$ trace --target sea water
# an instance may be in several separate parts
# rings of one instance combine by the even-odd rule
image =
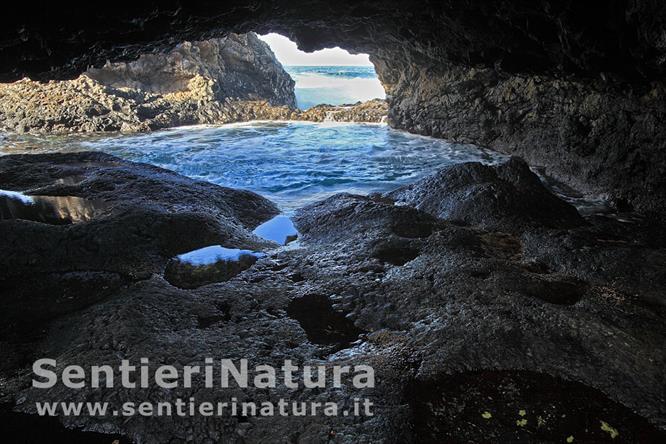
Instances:
[[[4,142],[4,153],[21,153],[89,151],[102,151],[131,161],[150,163],[190,177],[229,187],[254,191],[276,202],[286,213],[312,202],[340,192],[367,194],[371,192],[384,192],[415,181],[447,165],[469,161],[478,161],[491,164],[501,161],[504,157],[492,151],[469,145],[450,143],[440,139],[414,135],[377,124],[289,122],[252,122],[232,125],[184,127],[132,135],[94,136],[37,136],[17,135],[8,137]]]
[[[318,104],[326,104],[335,105],[350,104],[377,98],[385,98],[385,92],[372,66],[285,66],[284,68],[295,81],[295,93],[297,101],[297,106],[301,109],[307,109]]]

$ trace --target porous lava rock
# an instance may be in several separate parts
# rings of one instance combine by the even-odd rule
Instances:
[[[153,273],[108,289],[108,295],[70,312],[56,314],[34,334],[2,342],[12,359],[3,362],[3,401],[29,422],[36,401],[94,401],[173,402],[178,398],[217,402],[248,401],[332,401],[349,408],[355,398],[367,398],[375,404],[373,417],[335,416],[219,416],[107,417],[73,416],[59,418],[67,428],[119,435],[136,442],[164,442],[168,440],[270,442],[278,435],[305,442],[437,442],[441,437],[462,442],[477,441],[481,435],[526,442],[536,434],[544,441],[610,439],[611,430],[622,440],[663,441],[666,418],[663,401],[666,328],[663,295],[666,242],[653,240],[648,221],[624,222],[608,217],[587,217],[587,224],[569,228],[525,225],[522,230],[509,233],[455,224],[412,207],[396,205],[385,196],[340,194],[299,210],[293,219],[301,235],[297,246],[271,250],[255,264],[229,280],[186,290],[172,286],[160,275],[166,255],[154,253],[160,260],[134,260]],[[105,197],[113,207],[129,195],[128,213],[136,193],[113,193],[104,177],[118,178],[117,187],[133,187],[119,178],[130,171],[147,191],[139,206],[171,209],[175,218],[181,205],[237,220],[230,242],[240,247],[262,247],[243,230],[275,211],[262,198],[196,182],[149,166],[131,165],[106,155],[86,154],[59,165],[56,154],[40,158],[59,167],[31,169],[28,158],[9,156],[0,160],[15,190],[75,192],[88,198]],[[287,358],[302,365],[323,365],[330,372],[334,365],[370,365],[375,369],[376,387],[356,388],[347,380],[340,390],[328,383],[324,388],[292,390],[279,383],[276,388],[203,386],[203,380],[195,377],[193,387],[170,390],[86,387],[74,390],[59,384],[49,390],[31,388],[29,367],[35,356],[48,356],[58,361],[58,371],[71,362],[84,367],[150,358],[149,368],[168,362],[181,370],[184,365],[204,365],[206,358],[248,359],[249,368],[266,363],[279,368]],[[89,178],[76,185],[52,184],[69,171]],[[185,245],[183,231],[174,229],[173,246],[167,255]],[[12,265],[34,256],[17,246]],[[27,232],[9,245],[33,244]],[[178,200],[158,199],[165,186]],[[191,224],[184,227],[191,238],[203,228]],[[91,261],[114,261],[101,250]],[[9,224],[41,225],[35,222],[2,221],[0,228]],[[50,255],[67,260],[44,240]],[[155,236],[163,236],[160,223],[151,224]],[[95,220],[63,227],[91,227]],[[155,252],[152,243],[140,244]],[[145,175],[161,178],[153,183]],[[191,192],[196,202],[186,201]]]
[[[144,54],[135,61],[108,63],[100,69],[92,68],[76,79],[43,83],[25,79],[14,83],[0,85],[0,127],[17,132],[40,132],[57,133],[119,131],[126,132],[145,131],[184,125],[222,123],[266,119],[289,119],[295,110],[294,82],[282,67],[268,46],[253,33],[240,35],[231,34],[219,39],[182,43],[166,54]]]
[[[77,197],[64,202],[77,207],[91,202],[104,205],[92,218],[72,224],[55,224],[48,221],[23,216],[0,220],[0,260],[2,271],[0,282],[5,308],[2,312],[2,335],[19,336],[30,326],[29,320],[37,321],[75,310],[107,296],[128,283],[147,278],[154,273],[161,273],[171,256],[212,244],[224,244],[230,247],[259,249],[271,245],[251,234],[252,229],[278,212],[274,204],[251,192],[234,190],[195,180],[152,166],[127,162],[103,153],[76,153],[70,154],[18,155],[0,157],[0,188],[43,196],[70,196]]]

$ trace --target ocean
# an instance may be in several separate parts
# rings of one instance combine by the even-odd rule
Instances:
[[[285,66],[284,68],[296,82],[295,91],[298,107],[304,110],[318,104],[343,105],[378,98],[385,98],[385,92],[372,66]]]

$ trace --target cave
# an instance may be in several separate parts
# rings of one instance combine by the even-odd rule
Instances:
[[[0,339],[3,421],[0,432],[19,443],[22,428],[33,442],[43,442],[50,432],[63,439],[126,440],[137,442],[663,442],[666,437],[666,351],[666,231],[663,220],[666,203],[666,4],[652,0],[529,1],[525,0],[361,1],[163,1],[148,2],[19,4],[0,19],[0,288],[4,306]],[[49,356],[63,366],[151,362],[151,370],[228,358],[277,367],[290,362],[336,367],[362,365],[373,368],[376,386],[321,387],[294,391],[278,383],[277,389],[207,387],[200,377],[189,387],[38,388],[31,385],[31,360]],[[305,417],[184,414],[167,418],[136,415],[39,417],[34,406],[41,402],[176,402],[183,399],[193,402],[334,402],[353,414]],[[327,76],[368,76],[384,91],[360,99],[332,101],[298,94],[299,74],[265,38],[278,34],[308,55],[336,48],[367,61],[361,67],[316,65]],[[249,253],[247,260],[219,261],[202,271],[180,258],[210,249]],[[359,399],[375,405],[372,416],[354,410]]]

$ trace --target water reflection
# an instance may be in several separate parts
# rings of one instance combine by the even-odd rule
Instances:
[[[213,245],[178,255],[169,262],[165,271],[165,279],[173,285],[183,288],[195,288],[210,283],[227,281],[253,265],[257,260],[265,255],[264,253],[248,250],[228,248],[217,245]]]
[[[192,265],[209,265],[221,261],[240,261],[246,257],[250,257],[256,259],[261,257],[265,254],[249,250],[225,248],[219,245],[215,245],[195,250],[184,254],[178,255],[177,259],[182,262]]]
[[[284,215],[279,215],[263,223],[252,232],[261,238],[275,242],[281,245],[285,245],[297,239],[299,234],[290,218]]]
[[[99,216],[107,207],[105,202],[98,200],[90,200],[74,196],[32,196],[12,191],[0,190],[0,220],[20,219],[58,225],[86,222]]]
[[[17,200],[23,203],[28,204],[32,204],[33,200],[32,197],[19,192],[12,191],[6,190],[0,190],[0,199],[8,199]]]

